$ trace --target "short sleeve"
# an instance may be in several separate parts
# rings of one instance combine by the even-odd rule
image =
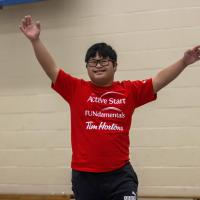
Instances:
[[[152,79],[150,77],[150,79],[134,81],[131,82],[132,86],[133,91],[134,90],[133,94],[136,95],[134,98],[136,102],[136,107],[142,106],[143,105],[149,102],[156,100],[157,96],[158,95],[154,92],[153,87]]]
[[[55,83],[52,83],[51,87],[58,93],[68,102],[70,103],[72,100],[75,93],[75,91],[80,80],[66,73],[61,69],[60,69]]]

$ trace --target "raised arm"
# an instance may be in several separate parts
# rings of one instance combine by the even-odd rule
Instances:
[[[157,92],[168,84],[176,78],[188,65],[192,64],[200,59],[200,46],[197,46],[192,49],[188,50],[185,52],[183,57],[175,63],[169,66],[160,71],[153,79],[153,86],[155,94]]]
[[[22,20],[21,24],[19,27],[23,34],[31,41],[35,54],[36,57],[38,61],[48,76],[52,81],[54,83],[55,83],[59,70],[59,69],[56,65],[55,61],[54,60],[44,45],[40,39],[40,34],[41,30],[40,23],[39,21],[35,22],[34,23],[31,16],[25,16]]]

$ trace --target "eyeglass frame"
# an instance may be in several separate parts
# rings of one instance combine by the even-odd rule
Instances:
[[[90,60],[86,63],[86,67],[95,67],[99,64],[98,63],[102,66],[104,67],[109,65],[109,61],[113,62],[114,64],[114,60],[112,59],[102,58],[104,59],[97,59],[99,60],[93,59],[91,60],[96,62],[96,65],[94,66],[90,66],[89,64]],[[108,64],[104,65],[103,66],[101,62],[103,61],[101,60],[104,60],[108,62]]]

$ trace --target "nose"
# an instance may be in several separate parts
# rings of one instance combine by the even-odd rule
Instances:
[[[102,66],[101,67],[100,62],[97,62],[96,68],[101,68]]]

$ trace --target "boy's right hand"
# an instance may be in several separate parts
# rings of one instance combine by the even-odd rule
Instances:
[[[21,25],[19,27],[20,29],[23,33],[30,41],[34,41],[38,39],[39,39],[40,32],[41,30],[40,26],[40,22],[39,21],[35,22],[33,22],[32,18],[29,14],[28,16],[25,16],[22,20]]]

